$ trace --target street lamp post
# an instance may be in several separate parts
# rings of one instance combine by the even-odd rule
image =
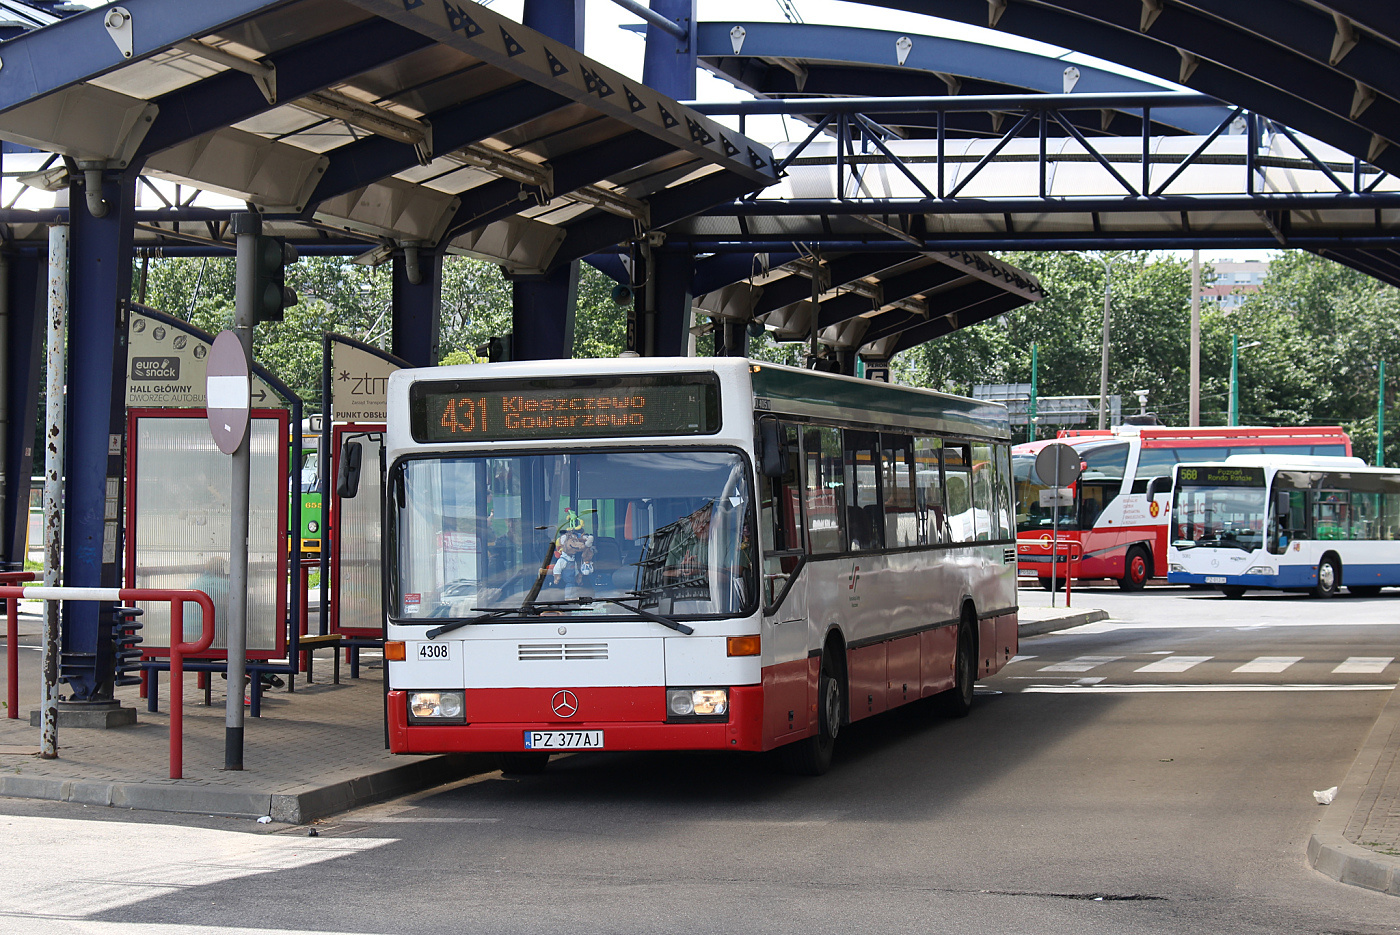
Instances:
[[[1105,286],[1103,316],[1100,385],[1099,390],[1098,428],[1103,431],[1107,426],[1107,395],[1110,331],[1111,287],[1111,274],[1112,262],[1108,259],[1100,257],[1105,269]]]
[[[1377,421],[1377,444],[1375,462],[1377,467],[1385,467],[1385,361],[1378,361],[1378,398]]]
[[[1234,334],[1232,340],[1229,404],[1228,409],[1228,425],[1233,427],[1239,425],[1239,386],[1238,369],[1239,351],[1260,346],[1262,342],[1255,341],[1244,345],[1239,344],[1238,334]]]

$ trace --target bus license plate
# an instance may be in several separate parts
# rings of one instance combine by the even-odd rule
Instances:
[[[524,731],[524,749],[531,750],[600,749],[604,747],[604,732],[600,730],[591,731]]]
[[[1228,579],[1224,576],[1208,576],[1204,579],[1206,584],[1225,584]]]

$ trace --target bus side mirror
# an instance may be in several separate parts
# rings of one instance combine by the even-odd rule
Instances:
[[[338,496],[344,499],[354,498],[357,494],[360,480],[363,447],[360,442],[347,440],[342,446],[337,475],[336,491]]]
[[[1289,493],[1285,491],[1276,491],[1276,514],[1281,525],[1287,525],[1286,519],[1289,515],[1291,507]]]
[[[784,476],[789,470],[787,451],[782,441],[779,423],[771,418],[759,422],[759,466],[762,476],[771,478]]]
[[[1146,495],[1149,502],[1153,500],[1158,495],[1170,492],[1171,486],[1171,476],[1155,476],[1149,483],[1147,488]]]

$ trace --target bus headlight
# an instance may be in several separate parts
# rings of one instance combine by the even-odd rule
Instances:
[[[1186,571],[1185,567],[1180,564],[1173,563],[1169,565],[1169,572],[1176,572],[1181,573]]]
[[[728,690],[720,688],[708,688],[704,689],[667,689],[667,709],[669,717],[720,717],[728,715]]]
[[[408,705],[411,721],[456,722],[464,722],[464,691],[416,691],[408,693]]]
[[[1272,567],[1263,565],[1256,565],[1248,568],[1244,573],[1246,575],[1267,575],[1271,576],[1276,574],[1276,569]]]

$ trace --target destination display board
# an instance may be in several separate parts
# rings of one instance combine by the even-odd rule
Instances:
[[[1211,466],[1190,467],[1183,466],[1178,468],[1178,485],[1229,487],[1262,487],[1264,483],[1264,469],[1256,467]]]
[[[410,391],[412,433],[418,442],[453,442],[691,435],[715,434],[720,428],[718,380],[713,374],[679,374],[510,380],[417,382]]]

